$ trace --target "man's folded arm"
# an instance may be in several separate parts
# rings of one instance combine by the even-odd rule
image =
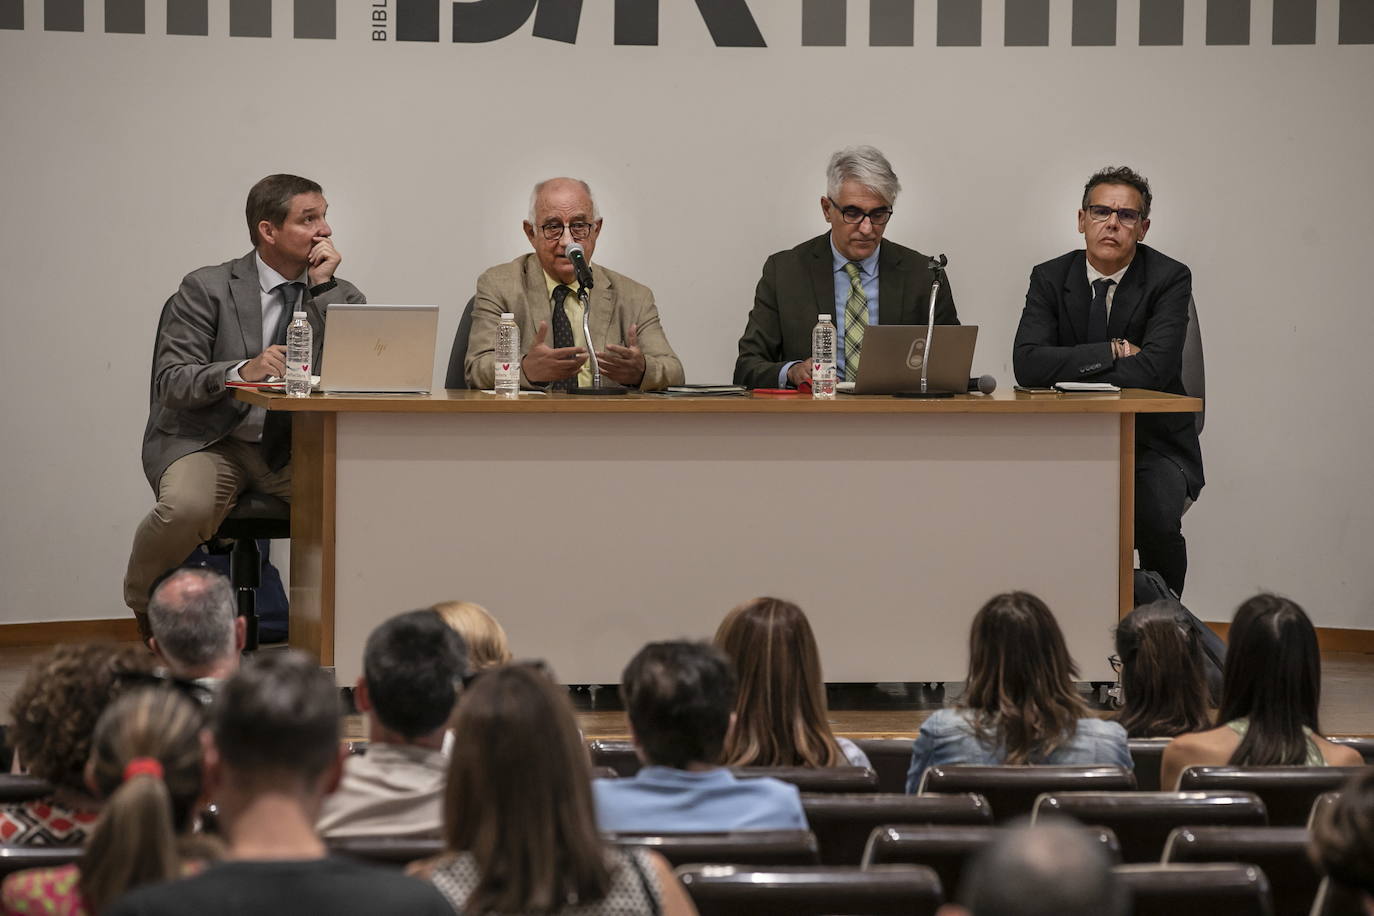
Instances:
[[[1032,271],[1025,304],[1013,345],[1013,369],[1018,384],[1033,387],[1047,387],[1061,381],[1097,380],[1112,367],[1112,350],[1110,342],[1092,343],[1066,346],[1058,344],[1058,306],[1050,281],[1039,271]]]
[[[1124,388],[1159,390],[1180,374],[1183,349],[1189,321],[1188,309],[1191,296],[1191,271],[1184,266],[1163,289],[1147,323],[1143,341],[1129,341],[1141,349],[1133,356],[1118,359],[1103,379]]]

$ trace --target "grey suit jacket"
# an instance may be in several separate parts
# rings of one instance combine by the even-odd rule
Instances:
[[[733,382],[753,388],[776,388],[782,365],[811,357],[811,334],[819,314],[835,314],[833,254],[828,232],[790,249],[771,255],[765,263],[745,330],[739,341]],[[924,325],[928,316],[929,292],[934,279],[926,255],[884,239],[878,255],[879,323],[886,325]],[[936,324],[960,324],[948,282],[944,283],[936,299]]]
[[[230,368],[263,352],[261,291],[253,251],[245,256],[222,264],[199,269],[185,276],[178,291],[165,303],[159,323],[152,364],[149,416],[143,439],[142,458],[145,473],[155,492],[164,470],[176,459],[203,449],[227,436],[248,412],[248,404],[234,400],[224,381]],[[314,362],[318,366],[325,330],[325,312],[331,302],[366,302],[361,292],[349,282],[339,279],[336,287],[316,299],[306,290],[301,301],[313,329]]]
[[[470,336],[464,371],[470,387],[489,390],[494,384],[494,351],[497,327],[502,312],[513,312],[520,329],[522,354],[528,352],[541,321],[552,323],[552,308],[545,276],[536,255],[532,252],[485,271],[477,281]],[[650,288],[618,273],[592,263],[594,283],[590,295],[589,321],[592,347],[601,352],[609,344],[625,346],[629,325],[636,325],[639,345],[645,357],[646,367],[640,390],[655,390],[684,383],[683,367],[666,339]],[[523,387],[536,387],[522,374]]]

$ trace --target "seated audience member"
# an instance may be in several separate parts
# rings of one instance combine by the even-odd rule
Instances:
[[[122,697],[111,705],[101,717],[94,734],[87,779],[91,792],[105,802],[78,864],[22,871],[6,878],[1,893],[3,914],[58,913],[74,916],[99,913],[130,888],[169,880],[220,855],[216,841],[192,834],[202,787],[202,751],[200,734],[205,718],[201,704],[174,690],[143,688]]]
[[[467,648],[469,673],[473,673],[510,662],[512,657],[505,631],[497,620],[482,605],[465,601],[450,601],[437,604],[432,607],[462,639]]]
[[[739,686],[735,707],[735,722],[725,742],[724,762],[728,765],[832,767],[848,765],[870,767],[870,760],[851,740],[833,735],[828,722],[828,708],[818,649],[809,621],[797,604],[764,596],[737,606],[724,618],[715,635],[714,645],[731,661]]]
[[[154,587],[148,606],[149,623],[152,633],[149,646],[175,677],[196,681],[211,690],[239,668],[240,655],[245,644],[245,620],[237,615],[236,600],[228,579],[216,571],[204,568],[181,568],[171,573]]]
[[[961,905],[949,904],[938,910],[938,916],[1126,916],[1130,911],[1130,898],[1112,871],[1112,864],[1098,842],[1072,823],[1055,822],[1033,826],[1014,826],[1004,830],[988,848],[978,855],[964,877],[958,898]]]
[[[1161,762],[1161,786],[1175,787],[1184,769],[1191,766],[1360,766],[1364,761],[1357,750],[1334,744],[1321,737],[1318,719],[1321,680],[1320,655],[1314,628],[1303,609],[1289,599],[1263,593],[1246,601],[1237,611],[1230,627],[1221,704],[1216,721],[1220,727],[1176,737],[1166,748]]]
[[[448,766],[442,746],[467,668],[467,654],[460,637],[436,612],[426,609],[401,614],[379,625],[369,637],[364,650],[363,671],[354,690],[357,708],[367,716],[369,741],[366,755],[347,757],[340,788],[325,799],[317,829],[328,839],[362,836],[438,836],[442,825],[442,798]]]
[[[981,608],[971,625],[968,675],[964,695],[959,707],[940,709],[923,722],[914,745],[907,785],[908,793],[917,793],[924,771],[931,766],[950,764],[981,765],[1132,765],[1124,729],[1116,723],[1093,718],[1073,684],[1078,669],[1069,654],[1061,630],[1046,604],[1026,591],[996,595]]]
[[[52,784],[54,793],[43,798],[0,806],[0,845],[76,846],[85,842],[98,816],[99,802],[91,795],[84,778],[94,728],[106,706],[129,685],[128,675],[149,676],[156,660],[141,647],[136,649],[101,643],[59,646],[36,659],[10,706],[14,724],[11,730],[19,768]]]
[[[1169,737],[1209,728],[1211,724],[1202,645],[1186,614],[1174,602],[1158,601],[1138,607],[1125,617],[1117,627],[1115,641],[1124,704],[1116,719],[1131,738]]]
[[[736,681],[724,657],[706,644],[679,641],[650,643],[633,658],[623,673],[621,690],[636,751],[644,765],[632,779],[595,779],[593,788],[600,828],[606,832],[651,833],[808,829],[797,787],[769,778],[737,779],[731,771],[718,765],[733,718]]]
[[[262,654],[224,682],[212,708],[212,730],[205,743],[207,788],[219,806],[221,829],[228,842],[228,861],[210,867],[193,877],[134,890],[105,911],[113,916],[270,913],[359,914],[392,913],[452,916],[451,910],[432,887],[388,870],[330,857],[314,828],[323,797],[337,785],[341,774],[340,707],[333,677],[303,653],[289,650]]]
[[[1374,768],[1369,768],[1346,783],[1336,804],[1325,809],[1312,825],[1312,854],[1319,867],[1328,874],[1335,885],[1355,897],[1365,913],[1374,916]]]
[[[591,798],[588,758],[566,692],[533,665],[514,664],[488,671],[476,678],[460,703],[456,729],[463,739],[452,753],[445,803],[445,853],[413,870],[433,882],[457,912],[468,914],[513,914],[557,913],[572,916],[628,916],[632,914],[692,914],[696,913],[666,862],[653,852],[621,850],[606,844],[598,833]]]

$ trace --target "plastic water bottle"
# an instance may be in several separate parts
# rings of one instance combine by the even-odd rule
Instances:
[[[495,390],[498,395],[507,398],[517,398],[520,390],[520,359],[521,355],[520,332],[513,313],[502,313],[498,325],[495,349]]]
[[[292,320],[287,330],[286,375],[286,394],[291,397],[309,397],[311,390],[311,381],[313,334],[305,311],[294,311]]]
[[[813,331],[812,367],[812,399],[834,399],[836,390],[836,366],[835,362],[836,332],[832,317],[827,314],[821,314]]]

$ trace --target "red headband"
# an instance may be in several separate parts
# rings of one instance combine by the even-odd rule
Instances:
[[[125,782],[136,776],[147,775],[159,780],[163,777],[164,771],[160,761],[151,757],[138,757],[130,760],[125,767],[123,777]]]

